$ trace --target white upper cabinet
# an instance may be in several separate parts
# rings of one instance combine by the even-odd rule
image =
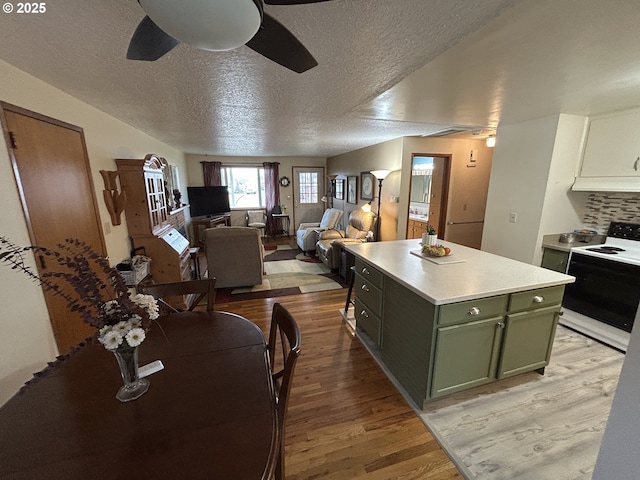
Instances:
[[[573,190],[600,191],[640,191],[640,110],[630,110],[622,112],[592,117],[586,139],[580,175],[573,187]]]
[[[591,177],[614,176],[640,176],[640,109],[621,113],[591,118],[584,156],[581,176]]]

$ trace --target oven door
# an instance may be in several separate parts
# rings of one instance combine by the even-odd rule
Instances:
[[[633,265],[572,252],[567,273],[575,277],[575,283],[566,285],[563,306],[569,309],[631,333],[635,316],[640,300],[640,266]]]

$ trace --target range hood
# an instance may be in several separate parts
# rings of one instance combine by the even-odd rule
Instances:
[[[640,192],[640,177],[576,177],[574,183],[571,188],[572,191],[614,192]]]

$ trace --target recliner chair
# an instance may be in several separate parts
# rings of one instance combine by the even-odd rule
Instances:
[[[328,208],[324,213],[320,222],[309,222],[300,224],[296,233],[297,244],[303,252],[314,251],[316,250],[316,230],[322,230],[335,229],[339,221],[342,219],[343,213],[342,211],[334,208]]]
[[[338,243],[345,244],[364,243],[368,234],[373,229],[376,218],[376,214],[370,211],[366,211],[361,208],[351,211],[349,217],[349,221],[346,230],[328,230],[321,233],[316,245],[316,249],[319,259],[328,267],[333,270],[339,268],[340,264],[340,250],[337,246]]]
[[[255,228],[238,226],[224,227],[209,228],[205,230],[207,265],[209,278],[216,277],[216,288],[222,288],[252,286],[261,284],[263,279],[263,265],[264,251],[259,230]]]

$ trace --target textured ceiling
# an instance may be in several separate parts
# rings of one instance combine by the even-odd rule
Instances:
[[[426,134],[458,124],[486,131],[502,122],[520,121],[561,112],[587,114],[640,104],[640,37],[635,22],[640,11],[636,0],[605,2],[601,0],[345,0],[295,6],[265,6],[265,10],[290,29],[315,56],[320,66],[299,75],[263,58],[245,46],[231,52],[207,52],[182,44],[156,62],[137,62],[124,59],[130,37],[145,14],[135,0],[61,0],[48,2],[46,14],[0,14],[0,58],[60,89],[185,152],[245,156],[330,156],[402,136]]]

